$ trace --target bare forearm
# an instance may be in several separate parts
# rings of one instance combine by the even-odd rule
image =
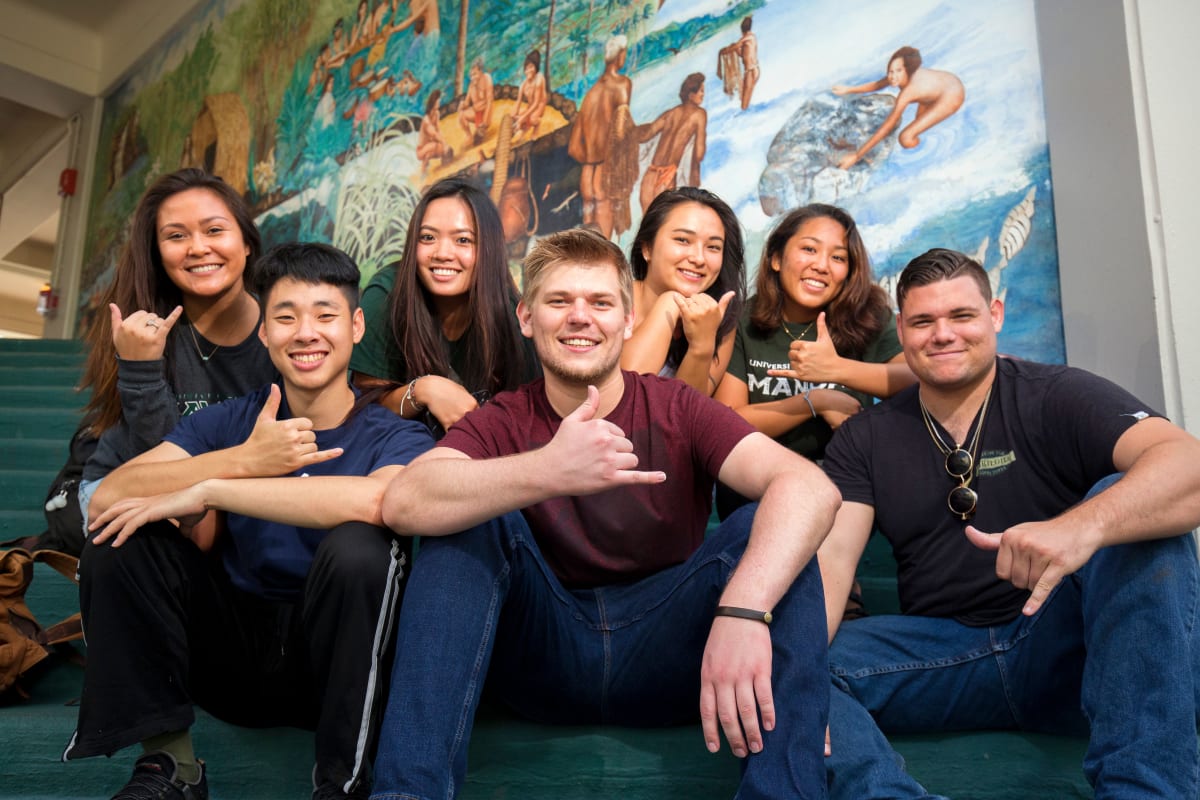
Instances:
[[[202,480],[214,478],[240,478],[253,477],[244,460],[238,456],[239,448],[230,448],[180,460],[137,463],[130,462],[109,474],[100,484],[92,498],[89,508],[89,518],[96,518],[115,502],[131,497],[145,497],[172,492],[187,488]]]
[[[620,361],[622,369],[640,373],[657,374],[666,362],[676,322],[665,314],[656,314],[652,311],[651,316],[635,329],[632,335],[623,346]]]
[[[1189,437],[1159,443],[1149,448],[1133,463],[1120,481],[1064,514],[1071,522],[1100,532],[1100,546],[1164,538],[1184,533],[1200,526],[1200,471],[1195,467],[1200,461],[1200,443]]]
[[[538,450],[527,453],[495,459],[473,460],[457,458],[429,459],[412,464],[393,481],[387,489],[382,505],[383,523],[398,533],[409,535],[437,536],[456,533],[493,518],[544,500],[554,494],[546,488],[554,482],[549,476],[543,477]]]
[[[829,382],[840,384],[852,390],[880,398],[887,398],[914,383],[916,379],[904,361],[881,363],[870,363],[849,359],[841,359],[838,374],[829,378]]]
[[[358,521],[376,525],[382,525],[381,502],[388,481],[369,476],[314,476],[310,477],[227,479],[206,480],[199,485],[205,507],[289,525],[319,529],[329,529],[345,522]]]
[[[735,412],[761,432],[772,438],[777,438],[803,423],[813,418],[813,413],[803,395],[795,395],[777,400],[754,404],[748,404],[734,408]]]
[[[719,381],[719,376],[712,374],[717,366],[712,350],[694,349],[690,345],[688,350],[685,354],[676,370],[676,378],[683,381],[703,394],[711,396]]]
[[[836,487],[814,466],[810,469],[783,472],[773,478],[761,498],[745,553],[722,595],[722,604],[768,610],[773,608],[817,551],[831,528],[840,500]]]

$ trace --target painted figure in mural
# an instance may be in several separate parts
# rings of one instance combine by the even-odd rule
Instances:
[[[638,141],[648,141],[656,135],[660,137],[642,180],[640,190],[640,201],[643,214],[657,195],[680,184],[687,186],[700,186],[701,166],[706,147],[707,113],[701,106],[704,99],[704,73],[693,73],[685,78],[679,90],[680,104],[667,110],[651,123],[638,127]],[[678,175],[682,167],[684,176],[681,182]]]
[[[853,219],[843,209],[819,203],[793,210],[781,219],[766,239],[754,292],[740,320],[728,369],[714,396],[763,432],[798,453],[816,461],[823,457],[825,445],[842,422],[878,397],[888,397],[911,384],[914,379],[903,358],[888,300],[873,278],[868,253]],[[722,518],[746,500],[718,489],[718,509]]]
[[[320,127],[328,127],[334,123],[337,106],[336,99],[333,94],[334,76],[330,74],[326,76],[322,94],[315,109],[313,119],[314,123]]]
[[[907,773],[883,734],[1001,728],[1091,736],[1083,767],[1097,797],[1194,798],[1200,793],[1195,684],[1200,649],[1195,622],[1198,576],[1196,544],[1189,531],[1200,524],[1200,442],[1111,382],[1079,369],[997,356],[997,338],[1006,318],[981,265],[960,252],[935,248],[910,261],[897,281],[898,331],[905,357],[920,383],[844,422],[826,450],[824,466],[844,497],[833,530],[819,551],[831,643],[830,798],[930,798],[930,794]],[[860,555],[875,528],[895,551],[903,616],[877,615],[842,623],[842,610]]]
[[[404,465],[434,445],[425,426],[402,420],[374,404],[356,408],[356,394],[346,381],[347,361],[365,326],[358,300],[359,269],[344,251],[319,243],[290,243],[273,248],[257,262],[253,279],[264,317],[256,337],[279,371],[279,381],[187,416],[156,446],[112,472],[94,497],[90,540],[80,560],[80,602],[89,641],[78,725],[65,757],[107,755],[140,742],[144,749],[126,786],[114,797],[208,800],[206,764],[196,758],[191,733],[197,704],[226,721],[257,727],[291,725],[315,728],[315,765],[292,765],[312,780],[315,800],[365,796],[370,784],[370,756],[384,706],[378,676],[390,650],[403,570],[411,553],[411,540],[399,539],[380,523],[380,501],[385,487]],[[261,461],[278,463],[265,475],[249,477],[237,469]],[[220,516],[212,535],[198,534],[195,523]]]
[[[368,12],[369,8],[368,0],[360,0],[356,12],[356,18],[352,29],[350,43],[351,49],[358,49],[365,45],[372,35],[371,16]]]
[[[596,224],[606,237],[613,235],[615,221],[614,205],[620,198],[609,193],[608,164],[615,142],[622,142],[633,133],[629,109],[633,81],[619,72],[625,65],[627,41],[625,36],[619,35],[609,39],[605,46],[605,71],[584,96],[573,124],[568,146],[568,155],[581,164],[580,191],[583,202],[583,222]]]
[[[430,161],[435,158],[441,158],[443,162],[453,158],[453,151],[441,133],[440,128],[440,116],[439,105],[441,97],[441,90],[434,89],[430,94],[426,102],[426,111],[421,121],[416,150],[416,154],[422,165],[422,174],[426,173]]]
[[[247,286],[249,271],[260,252],[261,240],[245,201],[225,182],[198,169],[185,169],[160,177],[144,194],[133,213],[129,237],[104,298],[110,317],[96,322],[88,331],[89,353],[82,384],[92,392],[85,414],[101,441],[83,472],[79,499],[85,518],[92,493],[110,471],[159,442],[180,419],[205,406],[255,390],[271,379],[275,371],[257,335],[259,309]]]
[[[706,395],[712,395],[724,376],[733,347],[735,330],[745,294],[744,247],[740,225],[732,209],[716,195],[699,188],[683,187],[660,193],[646,211],[630,250],[634,278],[634,330],[622,354],[621,367],[638,372],[677,377]]]
[[[879,80],[856,86],[835,85],[831,90],[838,95],[875,92],[890,86],[900,88],[893,110],[877,131],[855,152],[842,158],[838,165],[842,169],[848,169],[860,160],[897,126],[906,107],[913,103],[917,104],[916,118],[900,132],[898,140],[903,148],[915,148],[919,143],[919,135],[958,111],[964,101],[965,91],[961,80],[952,73],[923,67],[919,50],[906,46],[897,50],[888,62],[887,74]]]
[[[315,60],[308,84],[308,91],[310,94],[319,86],[323,85],[325,79],[329,68],[330,45],[327,43],[322,45]]]
[[[344,25],[342,20],[338,19],[333,25],[329,57],[327,63],[329,69],[336,69],[342,66],[345,62],[350,50],[349,43],[344,34]]]
[[[483,191],[460,179],[445,179],[433,185],[420,200],[409,224],[405,248],[401,260],[378,271],[363,291],[362,302],[367,318],[367,332],[351,361],[355,385],[383,393],[380,402],[399,415],[424,421],[439,434],[496,392],[513,388],[539,374],[531,345],[521,337],[515,317],[516,289],[508,268],[501,223],[495,206]]]
[[[533,50],[526,56],[523,66],[524,78],[518,90],[517,102],[514,112],[514,142],[526,131],[531,136],[536,135],[547,104],[547,91],[545,77],[540,73],[541,57],[539,50]]]
[[[720,751],[722,733],[744,768],[737,796],[746,800],[824,797],[823,728],[829,694],[819,573],[813,556],[835,514],[838,497],[817,467],[761,435],[725,407],[673,380],[622,371],[618,361],[633,324],[630,268],[619,248],[597,232],[572,228],[541,239],[526,258],[520,325],[535,345],[544,367],[542,378],[503,395],[469,415],[387,487],[383,517],[398,533],[423,537],[401,612],[389,702],[381,732],[373,798],[453,798],[465,782],[472,729],[484,684],[510,707],[541,723],[659,726],[701,721],[706,750]],[[719,475],[762,502],[705,536],[714,479]]]
[[[400,22],[394,22],[390,29],[389,33],[401,32],[412,25],[416,34],[436,40],[440,33],[440,17],[437,0],[409,0],[409,15]],[[396,18],[397,0],[392,0],[393,20]]]
[[[470,68],[468,89],[464,98],[459,107],[458,118],[459,125],[467,135],[469,141],[476,145],[484,141],[492,121],[494,98],[494,83],[491,75],[485,71],[482,59],[476,59]]]
[[[752,31],[752,16],[745,16],[740,25],[742,35],[737,41],[721,49],[719,53],[718,76],[726,80],[726,94],[732,94],[735,90],[740,96],[742,110],[749,108],[753,91],[761,76],[761,65],[758,55],[758,44],[756,36]],[[736,78],[741,75],[740,83]]]

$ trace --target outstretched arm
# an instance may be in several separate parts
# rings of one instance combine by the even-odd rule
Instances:
[[[854,94],[875,92],[883,89],[887,87],[888,83],[886,76],[877,80],[859,85],[853,86],[848,86],[839,84],[832,87],[831,91],[835,94],[840,96],[848,94]]]
[[[383,503],[383,522],[397,533],[412,535],[448,535],[504,514],[554,497],[588,495],[621,485],[664,482],[666,475],[661,472],[638,471],[632,444],[618,426],[594,415],[599,404],[599,392],[590,386],[587,400],[563,420],[551,442],[536,450],[500,458],[474,460],[457,450],[438,446],[415,460],[388,487]]]
[[[979,548],[997,551],[997,575],[1018,587],[1033,590],[1022,612],[1029,616],[1035,613],[1061,579],[1081,568],[1100,547],[1180,535],[1200,525],[1200,441],[1163,418],[1147,418],[1133,425],[1118,440],[1113,453],[1113,465],[1125,475],[1117,483],[1051,520],[1019,524],[1000,533],[985,533],[969,525],[965,530],[969,540]]]
[[[759,433],[749,434],[733,449],[720,469],[720,480],[739,493],[760,500],[746,550],[720,598],[719,604],[767,611],[772,610],[816,552],[829,531],[840,500],[838,492],[817,466]],[[719,749],[719,728],[723,731],[735,756],[762,751],[762,729],[774,729],[775,715],[771,683],[772,652],[769,628],[759,622],[719,616],[713,622],[702,662],[700,707],[702,726],[708,750],[715,752]]]
[[[284,524],[319,529],[329,529],[348,521],[361,521],[376,525],[382,525],[380,510],[383,493],[390,481],[404,467],[396,465],[381,468],[367,476],[328,476],[205,480],[179,491],[146,498],[130,498],[114,504],[90,524],[89,529],[100,532],[93,537],[93,543],[99,545],[111,539],[114,547],[119,546],[145,524],[164,519],[196,518],[211,510],[225,511]]]
[[[871,506],[860,503],[844,502],[839,510],[831,531],[818,552],[818,557],[825,594],[828,636],[831,643],[843,618],[848,598],[852,588],[858,563],[864,551],[873,527],[874,511]]]
[[[860,160],[888,135],[894,130],[901,118],[904,109],[908,103],[907,90],[902,90],[896,101],[892,110],[876,132],[853,154],[845,157],[840,161],[838,166],[842,169],[848,169]]]
[[[777,438],[803,423],[817,416],[824,418],[834,430],[847,418],[861,410],[858,400],[846,393],[835,389],[814,389],[805,395],[799,394],[765,402],[751,404],[747,383],[727,372],[714,395],[714,399],[728,406],[761,432],[773,438]]]
[[[274,384],[249,437],[240,445],[191,457],[181,447],[169,442],[164,442],[126,463],[108,475],[98,486],[89,506],[89,519],[96,518],[115,502],[130,497],[146,497],[183,489],[208,478],[246,478],[284,475],[306,466],[336,458],[342,454],[342,448],[318,451],[311,421],[305,418],[276,420],[280,399],[279,387]]]

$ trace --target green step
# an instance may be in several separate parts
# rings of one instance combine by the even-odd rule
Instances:
[[[7,541],[27,536],[41,534],[46,528],[46,522],[43,509],[46,485],[43,489],[43,493],[37,497],[35,502],[17,510],[6,510],[0,511],[0,542]],[[0,720],[4,713],[0,710]]]
[[[70,367],[81,372],[84,364],[85,358],[82,353],[74,352],[55,352],[35,353],[4,350],[0,349],[0,367],[20,367],[31,366],[54,367]]]
[[[73,353],[82,354],[87,352],[87,344],[78,339],[0,339],[0,353],[12,352],[36,354],[43,353]]]
[[[0,386],[59,386],[69,390],[76,386],[82,377],[82,371],[79,367],[65,366],[43,366],[39,365],[17,366],[6,366],[0,365]]]
[[[0,439],[34,439],[61,438],[64,444],[68,442],[78,427],[82,415],[75,409],[12,408],[5,408],[0,415]]]
[[[63,408],[82,409],[90,397],[90,393],[82,393],[75,391],[74,386],[66,387],[56,384],[18,385],[0,384],[0,415],[8,407],[49,408]]]
[[[8,438],[0,440],[0,468],[50,469],[55,472],[63,466],[69,454],[69,440],[58,438]],[[0,417],[5,413],[0,409]]]
[[[45,493],[50,483],[56,475],[56,471],[44,471],[0,468],[0,514],[5,510],[19,510],[23,508],[38,507],[44,502]]]

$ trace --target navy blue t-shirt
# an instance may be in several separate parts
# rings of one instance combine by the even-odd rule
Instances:
[[[231,513],[227,515],[227,534],[219,538],[217,546],[224,566],[234,584],[245,591],[268,598],[289,600],[298,597],[318,545],[328,531],[281,524]],[[378,404],[370,404],[356,413],[350,421],[334,429],[315,431],[317,449],[344,448],[342,456],[307,467],[291,476],[365,476],[385,466],[404,465],[433,446],[433,439],[424,425],[401,418]],[[184,449],[191,456],[235,446],[246,441],[269,394],[269,385],[251,394],[208,407],[182,419],[165,440]],[[277,419],[290,419],[286,395],[281,398]]]
[[[890,542],[897,562],[901,610],[907,614],[954,618],[967,625],[999,625],[1017,617],[1029,593],[995,576],[996,553],[977,549],[964,536],[968,523],[987,533],[1001,532],[1016,524],[1053,518],[1081,500],[1095,483],[1115,470],[1112,460],[1115,443],[1130,426],[1149,416],[1161,416],[1122,388],[1078,368],[998,358],[996,376],[981,435],[976,476],[971,485],[979,494],[975,518],[965,521],[948,509],[947,494],[958,482],[945,471],[945,461],[921,419],[916,385],[848,419],[838,430],[826,451],[824,467],[845,500],[873,506],[876,526]],[[948,442],[951,436],[938,425],[938,433]]]

